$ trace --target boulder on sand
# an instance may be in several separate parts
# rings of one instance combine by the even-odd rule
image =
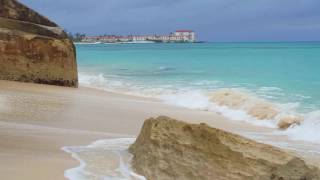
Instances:
[[[78,86],[77,68],[75,48],[72,41],[63,30],[53,22],[17,1],[13,0],[0,0],[0,80],[11,80],[18,81],[39,83],[56,85],[74,87]]]
[[[319,168],[307,165],[305,161],[294,155],[269,145],[256,142],[243,137],[201,124],[189,124],[166,117],[159,117],[146,120],[136,141],[128,150],[133,154],[132,166],[135,171],[150,180],[213,180],[211,179],[220,180],[315,180],[320,179],[320,173]]]

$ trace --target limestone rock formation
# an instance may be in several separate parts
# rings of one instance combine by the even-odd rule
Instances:
[[[0,0],[0,79],[49,84],[74,87],[78,87],[77,69],[75,48],[72,42],[64,31],[53,22],[22,4],[14,0]]]
[[[212,128],[204,124],[189,124],[166,117],[159,117],[155,119],[152,118],[145,121],[141,132],[136,141],[128,150],[134,155],[132,165],[136,172],[144,176],[149,180],[228,180],[315,180],[320,179],[320,172],[318,168],[307,165],[303,160],[289,153],[274,147],[256,142],[218,129]]]

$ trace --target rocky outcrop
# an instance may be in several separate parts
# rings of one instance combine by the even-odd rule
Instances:
[[[49,84],[74,87],[78,87],[77,69],[75,49],[72,41],[70,40],[65,32],[53,22],[52,22],[43,16],[14,0],[0,0],[0,79]]]
[[[160,118],[146,120],[136,141],[128,150],[134,155],[132,163],[133,168],[140,174],[151,180],[213,180],[312,180],[320,179],[320,172],[318,168],[307,165],[303,160],[291,154],[274,147],[256,142],[218,129],[212,128],[204,124],[189,124],[166,117],[158,117]]]

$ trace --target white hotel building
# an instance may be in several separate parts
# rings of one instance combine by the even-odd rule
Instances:
[[[196,42],[196,35],[194,31],[188,30],[178,30],[168,35],[140,35],[120,36],[111,35],[105,36],[87,36],[81,41],[86,42],[111,42],[109,43],[116,42],[140,42],[144,41],[163,42]]]
[[[131,36],[133,41],[151,41],[170,42],[196,42],[196,36],[194,31],[188,30],[178,30],[173,33],[171,33],[168,35],[145,35],[135,36]]]
[[[174,32],[172,38],[177,38],[179,40],[191,42],[195,42],[196,40],[196,36],[194,31],[188,30],[176,30],[178,31]]]

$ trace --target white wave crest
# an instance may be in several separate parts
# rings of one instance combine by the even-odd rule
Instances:
[[[224,116],[232,120],[243,121],[257,125],[261,126],[274,127],[275,127],[275,123],[272,121],[260,121],[253,117],[248,114],[245,110],[246,109],[237,108],[233,108],[224,104],[220,104],[217,102],[210,100],[210,95],[200,91],[188,91],[190,92],[178,93],[180,94],[167,95],[161,96],[161,98],[165,103],[177,106],[193,109],[209,111],[215,112]]]
[[[103,89],[119,87],[129,86],[130,84],[122,82],[123,81],[112,80],[105,78],[103,74],[99,74],[97,75],[91,74],[79,73],[79,81],[81,85],[91,87],[99,88]]]
[[[308,113],[304,116],[305,118],[303,122],[298,126],[294,126],[288,129],[285,133],[286,134],[292,139],[297,140],[309,141],[311,142],[320,143],[320,135],[319,131],[320,127],[320,111],[314,111],[309,113]]]
[[[303,114],[297,112],[297,108],[301,105],[298,103],[290,103],[282,104],[270,102],[255,96],[252,93],[237,89],[219,89],[219,90],[209,93],[198,91],[193,91],[184,93],[161,96],[162,100],[166,103],[187,108],[216,112],[232,120],[242,121],[250,123],[255,125],[269,127],[278,129],[279,127],[284,129],[290,126],[287,130],[278,130],[277,133],[279,134],[288,136],[291,140],[301,140],[316,143],[320,143],[320,133],[318,132],[320,128],[320,111],[314,111],[309,113]]]
[[[246,89],[236,88],[221,88],[222,84],[221,82],[200,81],[192,84],[195,88],[187,87],[180,88],[170,84],[159,86],[135,85],[126,82],[120,81],[116,78],[106,78],[103,74],[95,75],[91,75],[80,73],[79,78],[80,84],[105,90],[114,92],[118,92],[131,95],[157,98],[168,104],[187,108],[208,111],[212,111],[220,114],[232,120],[242,121],[256,125],[274,128],[280,128],[285,129],[290,126],[292,127],[283,132],[293,139],[309,141],[315,142],[320,140],[317,130],[320,128],[319,119],[317,115],[317,111],[310,113],[299,113],[300,102],[286,103],[282,103],[276,102],[277,97],[284,97],[285,93],[282,89],[275,87],[260,87],[255,94]],[[214,90],[205,90],[201,86],[210,86]]]

